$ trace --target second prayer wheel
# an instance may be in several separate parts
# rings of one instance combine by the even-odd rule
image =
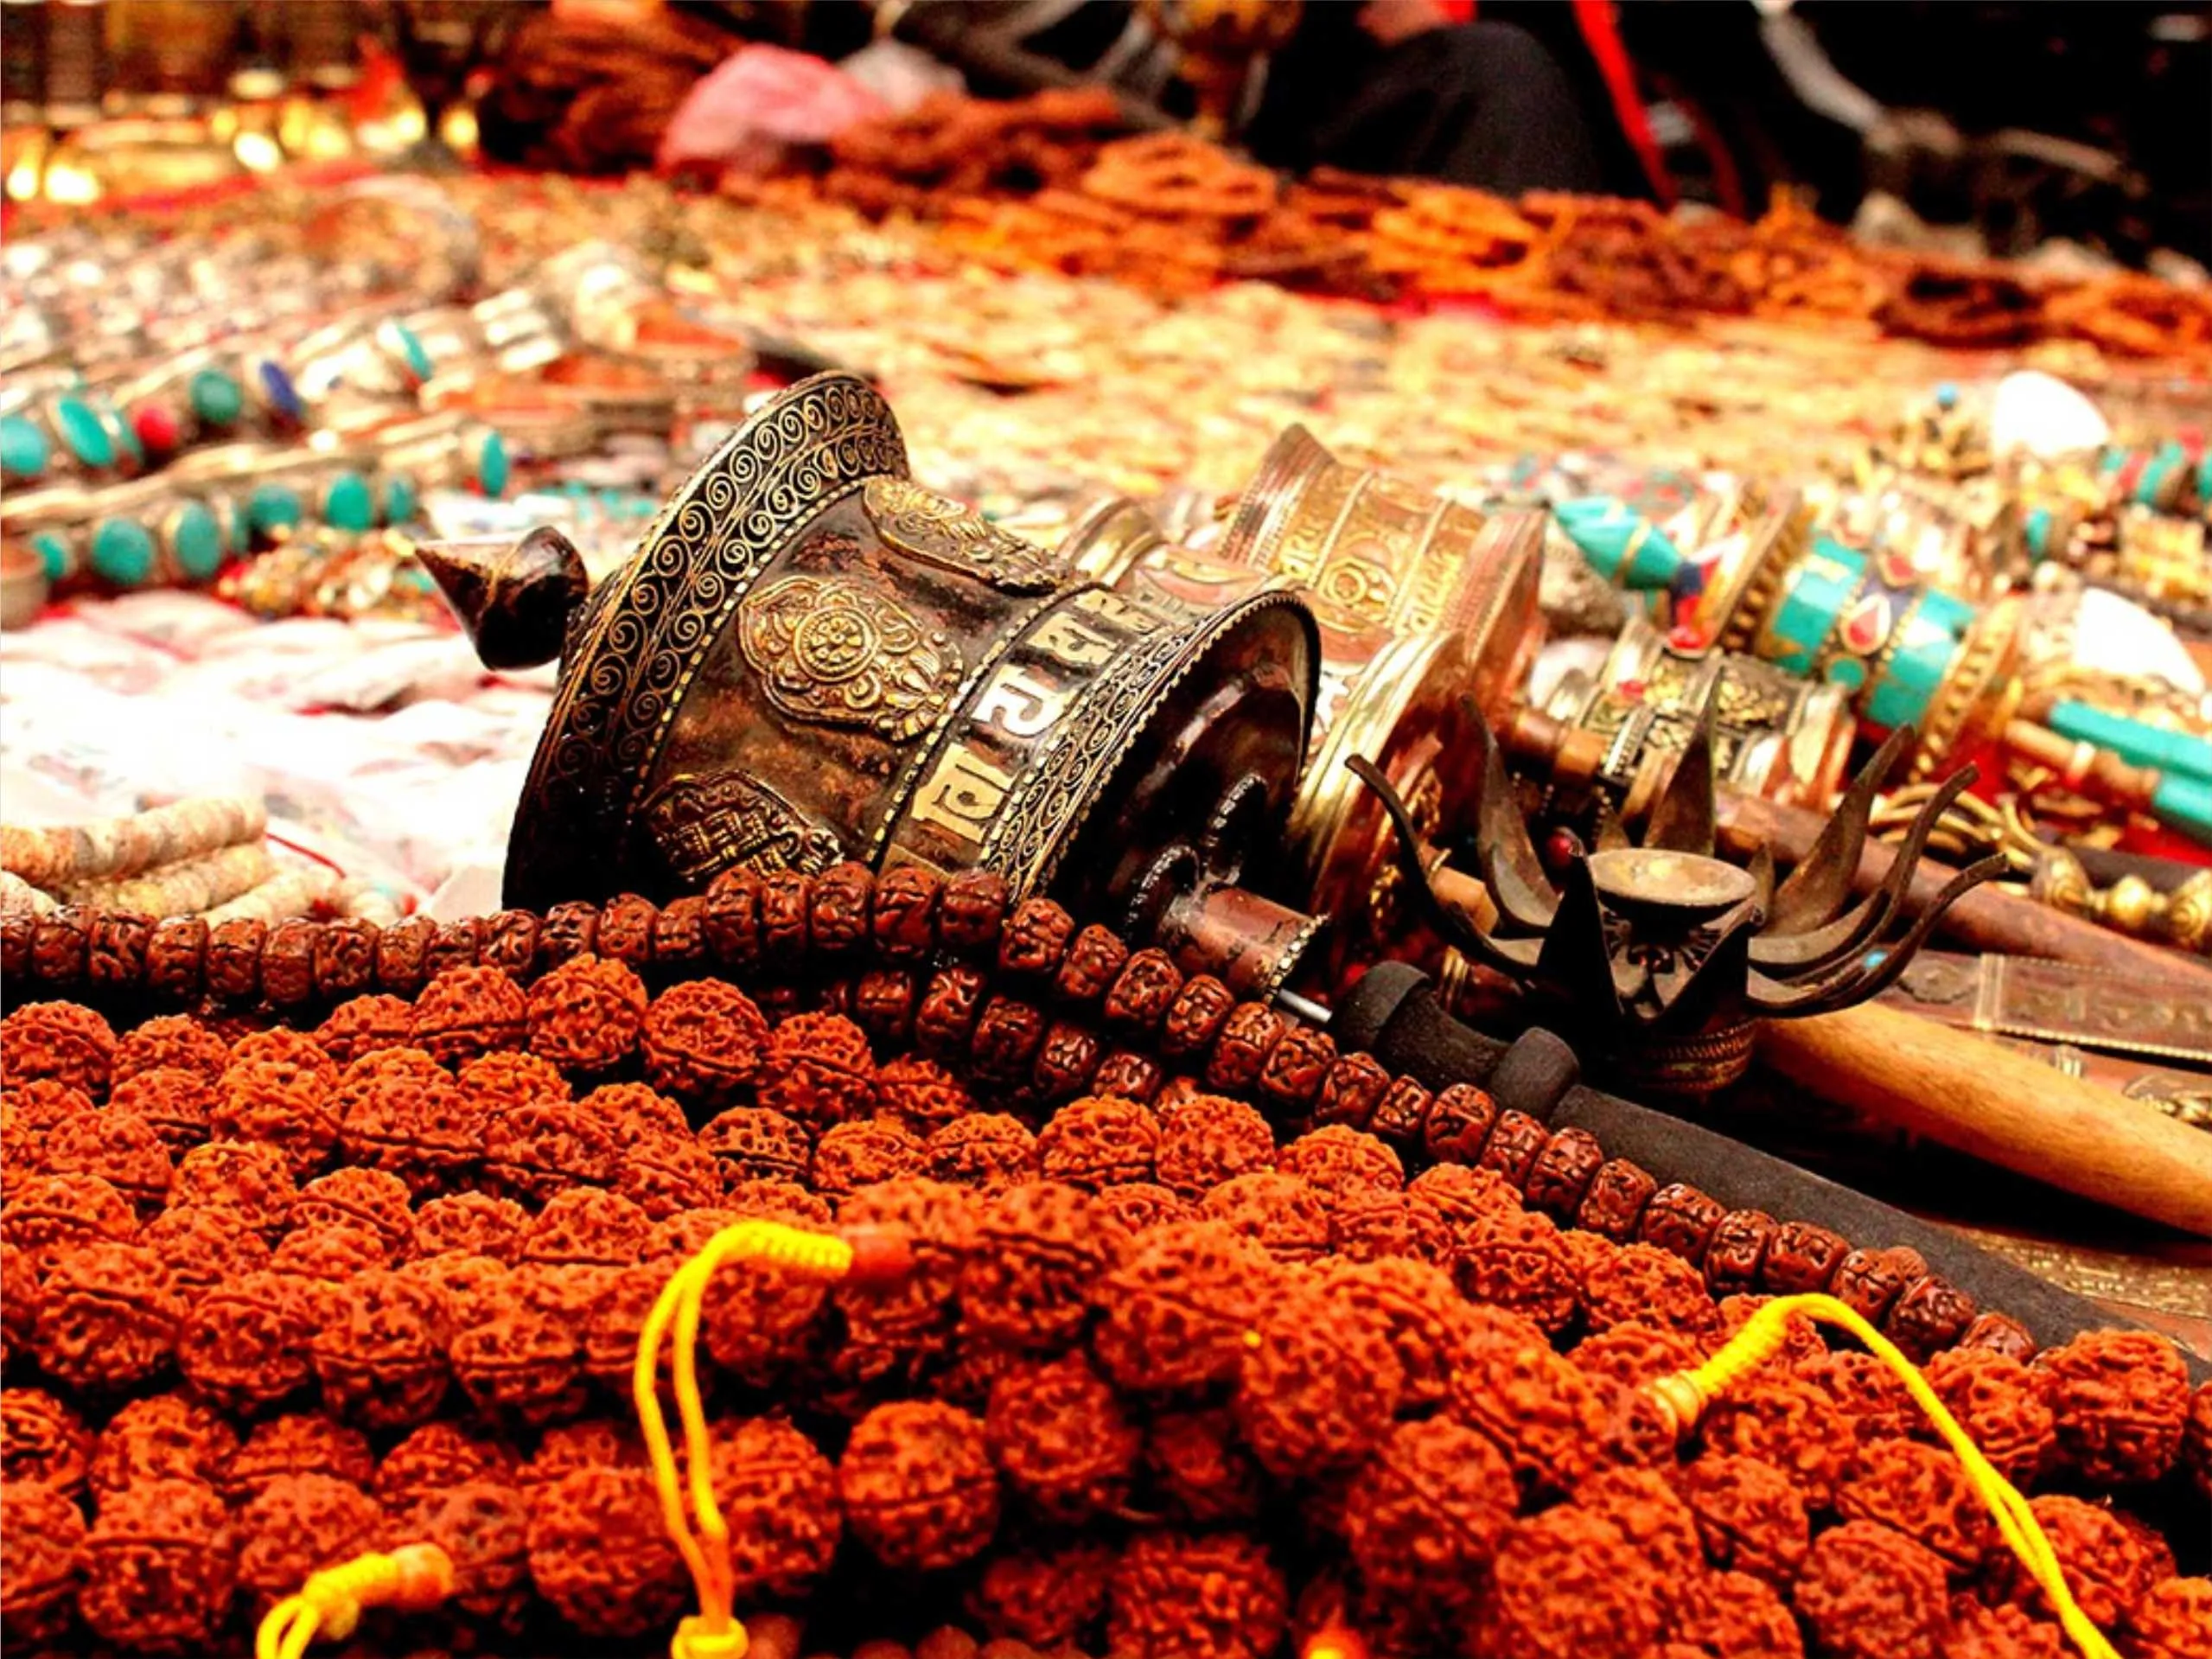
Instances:
[[[632,561],[566,614],[560,684],[518,809],[506,876],[506,903],[527,909],[634,890],[656,897],[698,890],[729,867],[817,871],[841,860],[999,872],[1017,896],[1049,890],[1081,916],[1114,916],[1164,882],[1205,885],[1262,878],[1289,812],[1316,699],[1317,650],[1312,617],[1292,594],[1264,591],[1202,616],[1172,615],[1096,585],[1068,583],[1055,559],[958,502],[913,484],[893,412],[859,379],[826,373],[780,394],[723,443],[666,505]],[[451,547],[430,558],[487,650],[495,636],[507,661],[534,654],[494,629],[567,573],[532,568],[519,549],[456,577]]]

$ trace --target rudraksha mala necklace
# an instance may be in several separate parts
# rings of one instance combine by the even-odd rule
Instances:
[[[1951,1294],[1903,1254],[1724,1212],[1480,1092],[1431,1091],[1272,1015],[1246,1047],[1239,1006],[1045,904],[1010,906],[986,877],[935,883],[838,870],[810,883],[735,877],[667,911],[621,901],[549,953],[537,922],[526,977],[473,960],[440,967],[405,1001],[370,979],[312,1037],[285,1030],[237,1035],[269,1005],[207,1000],[119,1039],[92,1010],[49,1002],[0,1025],[10,1165],[7,1478],[35,1480],[69,1515],[10,1534],[9,1630],[203,1647],[246,1592],[281,1650],[436,1599],[437,1618],[494,1632],[527,1609],[587,1637],[640,1637],[678,1624],[687,1594],[666,1506],[608,1407],[685,1260],[745,1216],[889,1255],[889,1267],[811,1281],[797,1260],[692,1270],[708,1362],[707,1442],[746,1605],[820,1580],[839,1538],[892,1573],[968,1586],[991,1634],[1052,1647],[1104,1625],[1113,1649],[1253,1659],[1316,1627],[1292,1604],[1285,1561],[1345,1560],[1353,1598],[1339,1611],[1375,1653],[1579,1649],[1636,1659],[1661,1634],[1712,1653],[1799,1650],[1787,1593],[1827,1649],[1932,1653],[1986,1617],[1942,1595],[1978,1502],[1944,1452],[1899,1440],[1896,1452],[1852,1451],[1912,1417],[1780,1313],[1724,1341],[1805,1252],[1903,1341],[1933,1344],[1904,1311]],[[2205,1436],[2172,1351],[2150,1337],[2104,1333],[2024,1361],[2031,1339],[1986,1314],[1930,1363],[1930,1385],[2011,1471],[2062,1466],[2100,1485],[2164,1478]],[[2107,1509],[2047,1491],[2030,1508],[2088,1618],[2131,1630],[2178,1630],[2199,1605],[2167,1564]],[[1714,1388],[1677,1496],[1674,1429],[1640,1391],[1780,1337],[1741,1384]],[[1093,1045],[1087,1085],[1039,1072],[1048,1044],[991,1037],[1015,1007]],[[213,1104],[167,1117],[174,1155],[133,1106],[154,1075],[206,1084]],[[839,1009],[871,973],[908,978],[873,1042]],[[1095,1092],[1119,1050],[1144,1059],[1134,1097]],[[965,985],[969,1017],[923,1019],[940,979]],[[1895,1605],[1874,1646],[1846,1633],[1868,1598]],[[183,1592],[156,1610],[128,1588],[156,1569]],[[781,1016],[711,973],[733,941],[743,979]],[[929,1037],[975,1098],[927,1057],[877,1061]],[[1418,1540],[1448,1538],[1450,1565],[1411,1572]],[[1608,1586],[1585,1615],[1562,1586],[1597,1572]],[[188,1394],[147,1396],[174,1357]],[[289,1005],[302,1022],[326,1012],[311,995]]]

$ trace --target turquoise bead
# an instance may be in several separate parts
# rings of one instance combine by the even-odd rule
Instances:
[[[485,495],[495,498],[503,495],[510,477],[510,460],[503,437],[496,431],[488,431],[484,436],[478,453],[476,475],[478,486]]]
[[[139,588],[150,580],[156,566],[156,547],[153,535],[142,525],[131,520],[112,519],[101,521],[93,531],[89,560],[94,571],[110,584],[121,588]]]
[[[0,417],[0,473],[10,479],[35,480],[45,471],[50,456],[50,444],[35,420],[18,412]]]
[[[213,428],[226,429],[238,422],[245,409],[245,390],[234,376],[220,369],[205,368],[194,372],[188,383],[188,398],[194,416],[203,424]]]
[[[2154,727],[2077,701],[2060,701],[2054,705],[2047,721],[2052,730],[2074,741],[2088,743],[2112,751],[2132,765],[2154,769],[2170,775],[2185,775],[2212,782],[2212,742],[2165,728]]]
[[[1599,576],[1632,589],[1648,590],[1669,587],[1683,562],[1683,556],[1661,529],[1616,499],[1590,496],[1562,502],[1554,512],[1562,530]]]
[[[1957,635],[1962,635],[1978,619],[1974,607],[1953,595],[1929,589],[1924,594],[1918,612],[1920,617]]]
[[[2040,563],[2049,555],[2053,518],[2049,507],[2038,507],[2030,510],[2024,521],[2022,539],[2032,562]]]
[[[337,475],[324,489],[322,514],[328,524],[341,530],[360,532],[371,528],[375,521],[375,504],[368,482],[359,473],[348,470]]]
[[[286,484],[269,483],[256,487],[249,498],[247,514],[253,530],[262,535],[272,535],[278,530],[296,526],[304,515],[303,506],[297,490]]]
[[[117,457],[110,432],[89,403],[74,394],[65,394],[54,400],[53,422],[65,446],[80,464],[93,469],[112,467]]]
[[[214,513],[203,502],[188,501],[179,511],[170,530],[170,551],[180,570],[189,580],[201,581],[214,576],[225,558],[224,533]]]
[[[74,572],[76,563],[74,552],[67,539],[58,532],[47,530],[35,533],[29,539],[29,544],[41,559],[49,584],[58,584]]]
[[[2151,800],[2151,811],[2162,824],[2206,846],[2212,846],[2212,781],[2171,774],[2162,780]]]
[[[1824,538],[1816,541],[1814,551],[1791,574],[1761,647],[1761,654],[1789,673],[1807,674],[1865,578],[1866,557]]]
[[[420,508],[419,493],[412,475],[404,472],[392,472],[382,478],[382,511],[384,522],[389,525],[402,525],[414,520]]]
[[[421,340],[404,324],[394,321],[388,325],[409,371],[418,380],[428,380],[434,373],[434,364]]]
[[[1867,720],[1885,730],[1922,723],[1960,647],[1958,639],[1946,629],[1925,622],[1916,616],[1905,625],[1905,634],[1890,656],[1884,672],[1866,697],[1861,711]]]

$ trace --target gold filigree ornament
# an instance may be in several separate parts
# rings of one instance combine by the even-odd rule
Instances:
[[[749,597],[739,610],[741,647],[748,662],[762,679],[769,701],[780,711],[800,721],[868,729],[891,742],[902,742],[926,730],[947,708],[965,667],[960,652],[947,633],[925,628],[889,591],[846,578],[794,575]]]
[[[863,495],[866,511],[879,535],[894,549],[921,563],[987,582],[1002,590],[1015,593],[1044,593],[1058,586],[1064,574],[1043,549],[998,526],[973,507],[899,478],[883,475],[869,480]]]

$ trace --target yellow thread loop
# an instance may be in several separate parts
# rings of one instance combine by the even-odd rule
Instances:
[[[735,1573],[730,1559],[728,1527],[712,1490],[708,1428],[696,1361],[698,1337],[708,1283],[724,1264],[745,1260],[834,1280],[853,1270],[855,1250],[849,1240],[752,1217],[721,1230],[670,1277],[644,1324],[633,1369],[633,1393],[666,1525],[694,1580],[702,1611],[684,1619],[671,1643],[672,1659],[743,1659],[749,1643],[743,1627],[734,1617]],[[687,1470],[679,1471],[658,1394],[658,1356],[673,1328],[673,1386],[684,1439]]]
[[[455,1574],[449,1556],[434,1543],[413,1543],[388,1553],[369,1552],[340,1565],[312,1574],[296,1594],[279,1602],[263,1620],[257,1636],[256,1659],[300,1659],[317,1636],[341,1641],[354,1633],[365,1608],[383,1605],[418,1611],[435,1605],[451,1593]]]
[[[1858,1313],[1831,1295],[1811,1293],[1781,1297],[1763,1305],[1718,1354],[1691,1371],[1673,1374],[1649,1385],[1648,1393],[1676,1426],[1678,1439],[1693,1428],[1707,1405],[1777,1352],[1787,1338],[1788,1320],[1796,1316],[1843,1328],[1896,1375],[1966,1469],[1970,1482],[1987,1506],[2003,1538],[2041,1588],[2065,1631],[2087,1659],[2118,1659],[2113,1645],[2082,1611],[2068,1586],[2055,1550],[2026,1500],[1984,1456],[1912,1362]]]

